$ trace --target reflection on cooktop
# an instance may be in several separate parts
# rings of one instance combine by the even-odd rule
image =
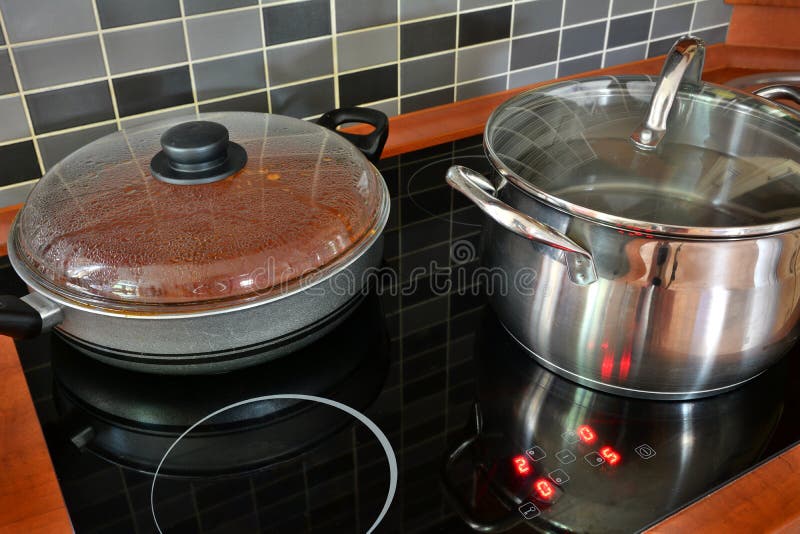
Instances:
[[[362,421],[329,405],[287,398],[245,403],[204,420],[173,448],[160,468],[150,509],[152,474],[168,449],[191,425],[226,406],[264,395],[301,393],[337,400],[365,415],[387,437],[398,464],[397,492],[376,532],[470,532],[478,530],[626,531],[644,528],[799,440],[800,397],[791,393],[800,387],[800,359],[796,349],[779,368],[727,396],[692,402],[660,402],[623,399],[582,388],[541,368],[505,332],[487,308],[477,271],[481,214],[445,185],[443,169],[455,162],[480,168],[480,138],[471,138],[384,160],[381,165],[392,196],[392,213],[385,234],[384,278],[341,326],[304,350],[250,369],[205,377],[153,376],[112,368],[79,354],[53,336],[16,344],[76,532],[155,533],[154,511],[164,532],[365,532],[380,514],[391,482],[391,464],[378,437]],[[6,263],[0,266],[0,289],[19,294],[25,290]]]

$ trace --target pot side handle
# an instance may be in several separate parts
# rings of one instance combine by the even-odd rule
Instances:
[[[376,109],[357,107],[335,109],[328,112],[319,117],[317,124],[336,132],[350,141],[366,156],[369,161],[376,165],[380,159],[389,131],[389,121],[387,115]],[[374,130],[366,134],[361,134],[339,131],[337,127],[350,123],[364,123],[373,126]]]
[[[499,200],[496,196],[496,190],[489,180],[480,174],[466,167],[456,165],[449,168],[446,177],[448,184],[468,198],[487,215],[500,225],[518,235],[545,245],[564,251],[569,277],[577,285],[587,285],[597,281],[597,275],[591,254],[560,232]]]
[[[63,320],[63,312],[57,305],[37,294],[32,293],[21,298],[10,295],[0,295],[0,335],[6,335],[15,339],[27,339],[35,337],[50,329]]]
[[[800,104],[800,88],[790,85],[777,84],[763,87],[753,92],[757,96],[773,101],[780,99],[786,99],[791,100],[796,103]],[[794,108],[789,111],[798,112]]]

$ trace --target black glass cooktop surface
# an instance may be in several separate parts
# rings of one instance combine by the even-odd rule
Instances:
[[[367,532],[470,532],[475,531],[626,532],[642,530],[800,440],[800,396],[800,355],[796,349],[777,366],[734,392],[694,402],[659,402],[621,398],[587,389],[546,371],[510,338],[484,303],[485,284],[478,263],[481,214],[444,184],[444,172],[453,162],[488,170],[476,137],[389,159],[381,165],[393,198],[383,266],[365,296],[353,304],[352,314],[334,331],[308,347],[277,360],[233,373],[197,377],[157,376],[113,368],[82,355],[55,335],[16,343],[67,506],[76,532]],[[3,292],[25,292],[6,260],[0,273]]]

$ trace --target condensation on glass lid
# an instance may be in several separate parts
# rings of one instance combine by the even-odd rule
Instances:
[[[41,281],[79,300],[87,298],[110,304],[174,305],[236,301],[280,293],[297,280],[341,258],[375,231],[382,211],[382,180],[356,148],[338,135],[319,126],[291,118],[250,113],[225,113],[200,117],[224,124],[230,130],[230,138],[244,147],[249,158],[242,172],[212,184],[174,185],[152,178],[148,162],[159,149],[159,134],[180,121],[172,120],[108,136],[72,154],[52,169],[34,189],[15,226],[14,245],[17,254]]]

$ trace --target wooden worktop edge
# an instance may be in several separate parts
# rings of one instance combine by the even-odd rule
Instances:
[[[72,528],[13,342],[0,335],[0,375],[2,379],[0,401],[0,532],[71,532]],[[763,501],[776,503],[773,521],[759,524],[768,524],[779,530],[800,520],[800,501],[783,499],[778,491],[800,495],[800,477],[786,475],[786,465],[794,472],[800,469],[800,447],[797,447],[670,518],[652,529],[657,532],[674,532],[695,524],[709,530],[721,516],[739,509],[743,516],[750,512],[747,499],[756,490]],[[514,95],[534,85],[393,117],[384,158],[482,133],[487,117],[497,105]],[[766,65],[772,70],[800,70],[800,55],[796,51],[743,46],[715,45],[709,47],[706,68],[708,74],[721,73],[727,69],[764,71]],[[647,73],[658,74],[663,58],[653,58],[637,62],[573,76],[564,79],[595,75]],[[5,254],[8,230],[20,205],[0,208],[0,254]],[[782,485],[773,483],[782,478]]]

